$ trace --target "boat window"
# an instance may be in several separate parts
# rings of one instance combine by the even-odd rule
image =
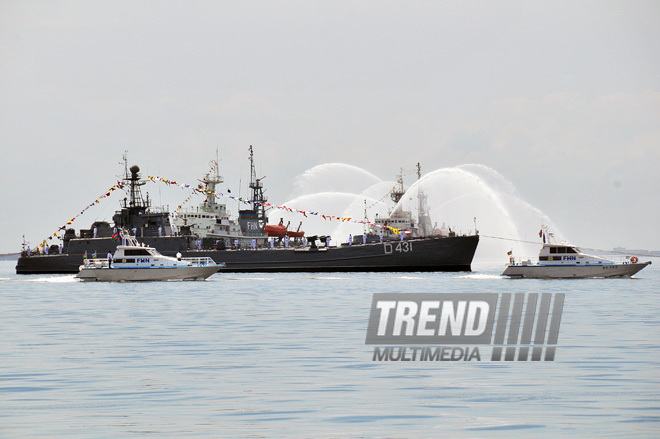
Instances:
[[[558,253],[566,253],[566,248],[558,248]]]
[[[568,248],[567,251],[567,253],[577,253],[577,251],[573,248]]]
[[[150,255],[150,254],[147,249],[127,249],[124,251],[126,256],[146,256]]]
[[[550,248],[550,253],[553,254],[557,253],[557,248],[553,247]]]

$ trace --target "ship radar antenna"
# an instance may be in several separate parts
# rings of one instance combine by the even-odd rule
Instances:
[[[543,242],[545,243],[547,238],[548,243],[556,243],[557,241],[555,238],[555,234],[549,231],[549,226],[545,225],[542,225],[541,230],[541,237],[543,238]]]
[[[405,193],[405,190],[403,182],[403,178],[404,172],[403,168],[400,168],[400,172],[397,181],[395,185],[392,189],[390,196],[393,202],[398,204]]]
[[[124,165],[124,172],[123,176],[117,176],[118,178],[127,179],[128,179],[129,173],[128,161],[127,158],[128,150],[125,150],[122,156],[122,161],[118,163]]]
[[[265,213],[265,204],[267,200],[264,193],[262,180],[266,177],[258,178],[255,170],[253,148],[251,144],[249,147],[250,175],[250,182],[249,186],[252,191],[252,197],[253,211],[257,216],[260,230],[264,230],[267,220]]]

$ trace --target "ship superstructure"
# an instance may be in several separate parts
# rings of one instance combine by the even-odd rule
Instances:
[[[225,181],[219,172],[219,159],[216,150],[216,158],[209,163],[210,169],[204,177],[199,180],[200,186],[204,191],[205,197],[204,201],[195,208],[182,210],[172,213],[174,224],[182,234],[190,234],[195,236],[199,239],[206,240],[209,233],[221,227],[228,235],[241,235],[241,227],[230,219],[230,212],[224,203],[218,203],[215,194],[219,185]]]
[[[420,185],[417,191],[417,210],[418,214],[416,220],[411,210],[404,210],[400,202],[406,192],[403,180],[403,170],[401,170],[398,176],[397,181],[390,193],[390,198],[395,204],[394,209],[390,211],[386,217],[381,217],[377,215],[374,221],[375,226],[370,227],[370,235],[383,233],[384,237],[392,238],[402,235],[413,238],[416,237],[429,237],[439,233],[434,233],[434,228],[432,224],[428,209],[427,200],[427,196]],[[421,167],[418,162],[416,170],[418,181],[421,179]]]

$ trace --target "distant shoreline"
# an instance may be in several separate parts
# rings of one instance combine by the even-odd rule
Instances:
[[[9,253],[7,254],[0,254],[0,261],[6,261],[17,260],[20,255],[20,253]]]

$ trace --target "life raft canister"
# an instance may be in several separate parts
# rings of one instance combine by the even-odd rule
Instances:
[[[638,262],[638,258],[635,256],[634,256],[630,258],[631,263],[636,263]]]

